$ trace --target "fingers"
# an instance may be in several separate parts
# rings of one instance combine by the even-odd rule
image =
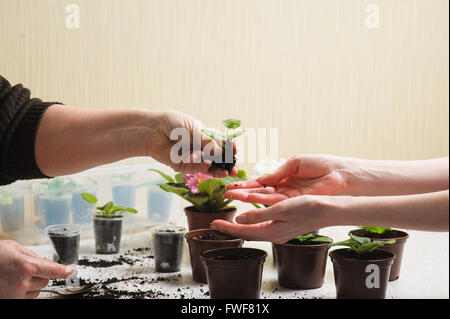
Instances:
[[[36,277],[33,277],[30,281],[30,283],[28,289],[31,292],[35,291],[39,291],[47,286],[49,282],[49,279]]]
[[[294,174],[297,170],[298,165],[298,161],[290,159],[282,165],[274,172],[271,174],[263,176],[257,179],[257,180],[261,185],[274,186],[278,184],[288,177],[292,174]]]
[[[25,298],[28,299],[33,299],[38,297],[40,293],[40,291],[28,291],[27,293],[26,291]]]
[[[266,188],[248,189],[239,189],[227,191],[224,196],[225,198],[230,199],[234,199],[250,203],[258,203],[266,205],[272,205],[282,201],[288,198],[287,196],[283,194],[277,193],[275,189],[271,187]]]
[[[283,206],[275,206],[277,205],[266,208],[260,209],[254,209],[241,214],[236,217],[236,222],[242,224],[255,224],[264,222],[272,220],[281,221],[288,221],[288,216],[286,210]]]
[[[265,186],[261,184],[255,179],[251,179],[249,180],[231,183],[225,188],[228,190],[238,189],[253,188],[260,188]]]
[[[33,277],[36,277],[46,279],[66,278],[76,271],[74,268],[70,266],[63,265],[56,263],[50,261],[42,258],[39,261],[37,258],[30,261],[34,265],[35,269],[34,272]]]

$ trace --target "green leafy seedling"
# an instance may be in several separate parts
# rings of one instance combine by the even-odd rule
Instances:
[[[344,241],[334,243],[330,245],[330,247],[337,246],[343,246],[347,247],[351,250],[358,254],[367,254],[372,252],[376,249],[385,245],[390,245],[395,244],[396,240],[384,241],[371,241],[371,238],[357,236],[350,234],[350,238]]]
[[[98,216],[99,215],[103,215],[110,216],[121,215],[125,212],[129,212],[135,214],[139,212],[133,208],[131,208],[123,206],[115,206],[113,202],[109,200],[105,205],[101,206],[96,206]],[[97,197],[89,193],[82,193],[81,195],[84,200],[89,203],[95,205],[99,202],[98,201]]]
[[[370,233],[381,234],[379,235],[383,234],[388,231],[390,231],[393,229],[386,227],[380,227],[366,226],[362,226],[361,229],[364,229],[370,232]]]
[[[316,236],[312,233],[309,233],[309,234],[296,237],[295,239],[299,241],[300,242],[310,241],[311,242],[330,243],[331,241],[331,239],[327,237],[323,236],[318,237],[314,238]]]
[[[225,136],[207,129],[203,129],[202,132],[211,138],[221,140],[224,142],[230,140],[230,141],[233,139],[245,134],[246,130],[242,130],[231,134],[230,135],[228,130],[233,130],[239,128],[241,125],[241,120],[233,119],[226,119],[222,121],[222,124],[226,127],[226,132]]]

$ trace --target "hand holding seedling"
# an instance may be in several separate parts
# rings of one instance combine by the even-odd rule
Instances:
[[[49,260],[42,258],[34,252],[19,245],[15,242],[10,240],[0,240],[0,299],[21,298],[34,298],[38,296],[41,289],[45,288],[48,284],[50,279],[60,278],[65,279],[75,271],[72,267],[55,263]]]
[[[214,154],[222,154],[223,150],[218,140],[214,137],[212,138],[204,132],[208,132],[202,122],[186,114],[176,111],[167,111],[159,116],[159,120],[155,123],[156,129],[152,131],[148,139],[147,147],[148,155],[169,166],[174,170],[178,172],[193,174],[196,173],[204,173],[216,177],[236,176],[238,170],[234,167],[230,170],[223,168],[214,166],[210,156]],[[174,129],[184,129],[190,134],[189,138],[184,146],[191,151],[186,154],[186,156],[181,162],[175,163],[171,157],[171,151],[173,146],[178,142],[171,139],[171,134]],[[198,149],[194,149],[194,138],[199,137],[199,142]],[[236,148],[232,143],[234,155],[236,152]],[[210,154],[205,153],[208,149]]]

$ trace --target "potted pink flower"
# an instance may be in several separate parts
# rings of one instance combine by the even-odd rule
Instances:
[[[154,169],[148,170],[160,174],[168,183],[157,184],[165,191],[173,193],[183,198],[192,204],[184,209],[188,220],[188,225],[189,231],[197,229],[202,229],[209,228],[212,221],[218,219],[232,221],[236,212],[236,208],[230,205],[233,200],[224,198],[226,187],[229,183],[246,180],[246,172],[240,169],[236,177],[214,178],[208,175],[200,173],[190,174],[177,173],[173,178],[158,170]]]

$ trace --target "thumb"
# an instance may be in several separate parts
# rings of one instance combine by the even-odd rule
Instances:
[[[61,278],[65,279],[66,278],[75,272],[75,269],[71,266],[64,265],[60,264],[41,258],[41,260],[36,259],[32,262],[36,265],[36,270],[34,276],[39,278],[52,279]]]

